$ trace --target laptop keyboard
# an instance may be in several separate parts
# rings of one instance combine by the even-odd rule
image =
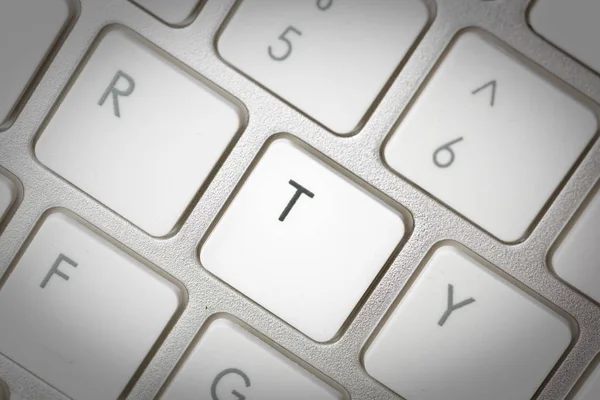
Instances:
[[[596,182],[600,176],[598,47],[593,1],[528,0],[285,0],[80,0],[3,0],[0,9],[0,400],[243,399],[586,400],[600,399],[600,328],[598,238],[600,219]]]

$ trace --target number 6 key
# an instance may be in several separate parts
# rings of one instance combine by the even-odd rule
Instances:
[[[566,90],[511,54],[498,41],[478,32],[468,32],[457,39],[393,134],[384,150],[384,156],[390,167],[491,234],[506,242],[515,242],[526,236],[537,217],[597,131],[597,117],[580,101]]]

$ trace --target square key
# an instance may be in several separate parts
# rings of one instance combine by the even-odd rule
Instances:
[[[406,58],[428,22],[430,14],[423,0],[242,0],[234,10],[217,43],[220,55],[233,66],[306,114],[338,134],[352,134],[361,125],[373,104],[401,63]]]
[[[54,212],[45,217],[23,250],[0,289],[0,352],[53,387],[74,399],[97,400],[113,400],[119,397],[177,312],[183,297],[180,288],[151,269],[142,262],[91,229],[78,219],[61,212]]]
[[[179,27],[185,26],[186,24],[190,23],[203,2],[202,0],[178,0],[174,1],[170,0],[130,0],[146,10],[162,21],[172,26]]]
[[[0,174],[0,223],[2,223],[12,205],[13,205],[17,195],[17,191],[13,182],[8,178],[1,173]]]
[[[70,0],[0,0],[0,130],[6,128],[13,122],[31,84],[36,81],[36,75],[43,73],[44,65],[51,56],[67,27],[76,13],[73,6],[75,2]]]
[[[590,195],[588,200],[563,236],[559,240],[550,258],[551,267],[559,277],[600,304],[600,251],[599,240],[600,214],[600,186]]]
[[[210,322],[207,328],[202,332],[199,340],[194,344],[185,361],[178,370],[161,399],[166,400],[202,400],[206,399],[257,400],[341,400],[347,398],[342,393],[326,383],[318,376],[308,371],[288,357],[283,351],[274,348],[229,318],[220,318]]]
[[[487,34],[469,30],[458,37],[403,118],[384,149],[384,158],[391,168],[502,241],[515,243],[526,235],[540,213],[597,132],[597,117],[580,99],[514,54]]]
[[[405,233],[405,221],[400,213],[292,140],[283,137],[271,143],[218,221],[200,250],[201,263],[209,271],[282,319],[317,341],[327,341],[335,336],[399,244]]]
[[[110,29],[102,36],[87,62],[44,129],[35,146],[35,153],[42,163],[128,220],[153,236],[164,236],[172,231],[240,127],[240,117],[236,108],[211,88],[192,77],[129,31]]]
[[[496,400],[531,399],[571,343],[572,335],[569,323],[559,314],[490,269],[473,256],[453,245],[445,245],[435,250],[427,260],[424,268],[377,333],[364,355],[364,366],[370,375],[406,399],[415,400]]]
[[[576,400],[598,400],[600,397],[600,364],[597,360],[592,368],[590,372],[584,379],[581,386],[577,391],[575,396],[569,399]]]
[[[600,14],[600,2],[587,0],[536,0],[532,5],[529,15],[529,23],[536,32],[555,45],[587,65],[600,74],[600,43],[597,39],[600,35],[600,26],[597,21]]]
[[[8,400],[10,394],[8,386],[1,380],[0,381],[0,400]]]

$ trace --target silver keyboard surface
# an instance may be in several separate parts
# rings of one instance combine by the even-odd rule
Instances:
[[[596,120],[600,112],[600,75],[535,32],[528,17],[534,0],[423,0],[429,15],[422,31],[414,29],[415,44],[406,46],[406,55],[362,118],[355,118],[356,130],[343,128],[343,115],[330,120],[310,116],[312,103],[296,96],[291,88],[283,95],[268,75],[258,78],[220,53],[218,41],[244,0],[181,1],[183,14],[168,13],[161,17],[161,1],[70,0],[70,15],[35,72],[17,104],[8,106],[8,123],[0,123],[0,172],[14,184],[15,200],[4,217],[0,208],[0,293],[8,287],[9,278],[50,211],[62,210],[129,257],[174,282],[181,291],[181,305],[151,348],[119,396],[130,399],[176,398],[174,386],[208,327],[217,317],[238,322],[244,332],[251,333],[350,399],[402,399],[398,394],[371,376],[364,367],[365,352],[410,288],[440,244],[453,243],[515,287],[546,306],[567,322],[573,335],[568,347],[534,394],[536,400],[574,399],[600,355],[600,306],[594,298],[594,288],[584,289],[552,270],[551,262],[559,244],[573,241],[566,237],[592,200],[600,173],[600,144],[594,131],[568,168],[567,177],[558,179],[559,185],[517,235],[502,237],[467,212],[414,180],[393,171],[384,151],[409,109],[414,106],[459,34],[477,32],[494,38],[530,68],[591,110]],[[232,142],[221,145],[212,167],[200,166],[195,187],[183,214],[149,235],[153,221],[141,216],[136,224],[121,216],[134,211],[128,206],[112,205],[110,197],[99,201],[101,190],[91,186],[84,190],[39,160],[38,144],[59,106],[67,106],[66,100],[97,46],[99,35],[107,35],[107,28],[137,33],[142,45],[154,50],[176,69],[209,88],[237,108],[241,126],[225,131]],[[366,293],[327,339],[288,321],[292,317],[267,310],[256,291],[231,286],[208,265],[202,265],[203,257],[199,250],[236,205],[236,198],[251,172],[259,165],[265,148],[289,138],[341,177],[401,217],[406,229],[391,246],[389,262],[377,266],[373,280],[364,282]],[[10,399],[69,399],[66,395],[11,358],[0,353],[0,400],[5,386],[15,392]],[[115,113],[109,96],[105,111]],[[600,228],[586,227],[600,239]],[[229,333],[242,343],[244,333]],[[478,93],[492,88],[488,85],[474,89]],[[457,293],[455,303],[468,296]],[[326,9],[328,1],[318,1]]]

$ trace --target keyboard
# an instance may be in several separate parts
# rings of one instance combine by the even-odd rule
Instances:
[[[5,0],[0,3],[0,400],[104,400],[127,399],[204,400],[395,400],[598,400],[600,396],[600,144],[597,140],[600,110],[600,3],[590,0]]]

